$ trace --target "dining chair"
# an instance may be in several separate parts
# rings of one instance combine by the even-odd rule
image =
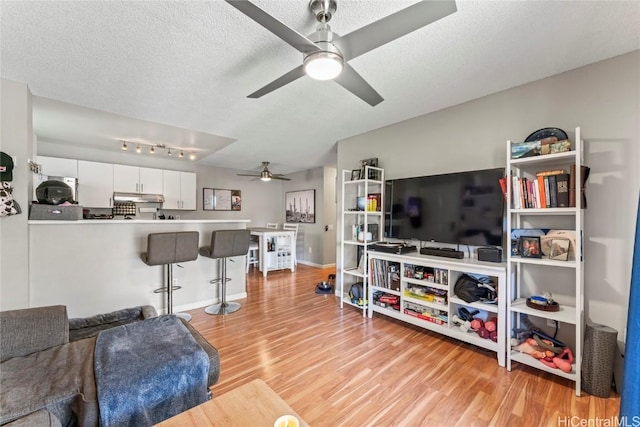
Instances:
[[[267,222],[266,224],[266,228],[269,229],[279,229],[279,224],[277,223],[271,223]]]

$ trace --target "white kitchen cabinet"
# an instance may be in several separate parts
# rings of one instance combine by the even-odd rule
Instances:
[[[59,158],[43,156],[37,156],[36,162],[41,165],[41,174],[43,175],[61,177],[69,177],[78,178],[78,160],[73,159]]]
[[[163,194],[163,170],[159,169],[148,168],[124,165],[114,165],[113,191],[118,192],[139,193],[150,194]]]
[[[84,207],[97,208],[110,208],[114,205],[112,197],[114,190],[113,184],[114,180],[114,164],[78,160],[78,203]]]
[[[181,198],[181,209],[188,210],[196,210],[197,206],[196,205],[196,173],[186,172],[180,172]]]
[[[196,173],[165,170],[163,172],[163,192],[165,199],[162,209],[189,210],[196,210]]]
[[[163,170],[150,168],[140,167],[140,182],[140,193],[153,194],[163,194]]]

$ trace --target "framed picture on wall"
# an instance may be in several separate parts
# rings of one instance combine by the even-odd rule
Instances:
[[[228,211],[241,211],[241,190],[236,190],[216,189],[210,188],[203,188],[203,210]]]
[[[301,191],[285,192],[285,214],[286,222],[293,223],[315,223],[315,190],[303,190]]]

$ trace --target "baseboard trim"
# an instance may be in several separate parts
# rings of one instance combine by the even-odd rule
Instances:
[[[322,269],[328,268],[332,268],[336,266],[336,264],[335,263],[327,264],[323,264],[325,265],[315,263],[308,261],[299,260],[297,264],[301,264],[313,267],[320,268],[324,268]]]

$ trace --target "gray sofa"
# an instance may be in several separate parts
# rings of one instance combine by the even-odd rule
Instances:
[[[154,322],[157,315],[154,307],[148,306],[122,310],[85,319],[68,319],[65,306],[58,305],[0,312],[0,425],[13,426],[41,425],[58,426],[99,426],[100,416],[94,369],[94,353],[97,337],[102,331],[134,322]],[[182,321],[184,325],[209,358],[209,369],[206,381],[209,388],[219,380],[219,353],[187,322]],[[164,334],[160,328],[157,334]]]

